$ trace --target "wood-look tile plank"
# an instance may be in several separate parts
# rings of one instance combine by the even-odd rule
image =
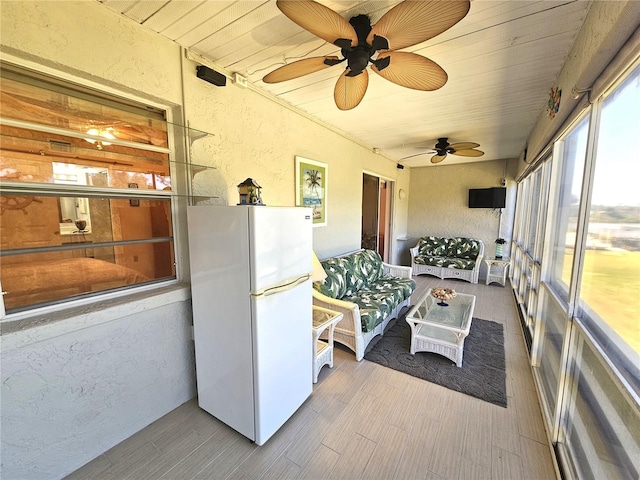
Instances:
[[[519,456],[501,449],[497,447],[493,447],[492,452],[492,457],[491,478],[494,480],[507,480],[531,478],[527,472],[526,476],[523,468],[521,459]]]
[[[552,459],[549,445],[539,443],[524,437],[520,437],[520,452],[526,452],[526,455],[521,455],[523,470],[532,478],[543,480],[551,480],[556,478],[556,473]]]
[[[96,478],[113,465],[106,456],[107,455],[102,454],[64,478],[67,480],[83,480],[91,478]]]
[[[436,439],[436,433],[441,425],[424,415],[418,415],[408,437],[407,444],[393,477],[396,480],[416,480],[425,478],[427,473]]]
[[[402,391],[394,387],[387,386],[387,388],[380,392],[378,396],[374,397],[374,402],[373,407],[369,410],[366,418],[358,417],[362,420],[356,424],[354,428],[356,432],[376,442],[382,439],[386,428],[388,419],[387,414],[397,403],[403,399]]]
[[[259,480],[293,480],[299,476],[301,469],[299,466],[282,455],[270,466],[264,474],[259,477]]]
[[[240,465],[241,470],[250,477],[254,479],[258,479],[262,473],[274,462],[280,457],[289,446],[296,435],[303,427],[317,417],[317,413],[303,406],[277,432],[263,445],[253,451]]]
[[[376,398],[359,390],[343,413],[337,417],[329,432],[323,437],[322,444],[341,454],[347,449],[348,440],[362,422],[366,422],[370,417],[369,412],[375,406]]]
[[[387,412],[387,422],[407,432],[411,431],[416,417],[417,417],[422,400],[427,398],[426,393],[426,382],[421,382],[415,381],[410,383],[402,398],[393,405],[391,410]]]
[[[333,468],[331,475],[331,480],[351,480],[361,478],[366,466],[370,460],[376,446],[374,442],[354,432],[347,433],[346,448]]]
[[[515,355],[509,356],[509,366],[507,374],[511,378],[515,392],[523,393],[532,392],[535,396],[535,386],[528,358]]]
[[[521,335],[515,335],[505,332],[504,339],[505,337],[505,355],[514,355],[523,357],[527,358],[526,350],[522,348],[523,346],[522,344],[523,340]]]
[[[466,458],[462,458],[458,480],[487,480],[491,479],[491,467],[478,463]]]
[[[492,410],[492,435],[491,444],[504,450],[512,453],[518,455],[520,454],[520,436],[518,427],[517,410],[515,406],[515,400],[512,398],[508,399],[510,403],[506,409],[497,408]]]
[[[491,467],[491,458],[492,426],[493,428],[492,415],[494,409],[502,408],[477,399],[469,403],[469,409],[467,413],[467,425],[462,452],[462,456],[476,463],[487,467]]]
[[[227,480],[253,480],[238,468],[232,474],[227,477]]]
[[[211,437],[168,471],[164,475],[158,478],[173,479],[182,478],[192,478],[218,457],[224,450],[227,444],[233,440],[238,433],[225,425],[219,432]]]
[[[219,455],[196,475],[194,476],[194,480],[224,480],[232,473],[237,470],[238,467],[258,446],[250,440],[238,433],[226,446]]]
[[[517,414],[518,426],[520,435],[540,443],[547,443],[546,434],[538,401],[537,396],[535,392],[519,392],[515,399]]]
[[[446,480],[441,477],[437,475],[432,472],[428,472],[425,480]]]
[[[321,388],[326,389],[331,389],[334,396],[345,403],[349,403],[349,402],[360,388],[361,382],[365,380],[361,378],[353,371],[349,371],[345,369],[340,369],[332,373],[332,375],[322,383]]]
[[[436,440],[430,465],[429,470],[445,478],[456,478],[460,468],[460,461],[465,433],[466,433],[466,417],[470,398],[458,392],[450,391],[449,396],[449,405],[444,411],[436,437]]]
[[[118,463],[114,463],[113,466],[98,475],[98,478],[116,478],[121,479],[135,476],[137,472],[145,468],[148,463],[153,461],[159,457],[160,453],[158,449],[150,442],[148,442],[119,459]]]
[[[307,425],[301,429],[299,433],[294,438],[290,445],[285,452],[284,455],[291,461],[302,467],[306,466],[314,455],[316,451],[322,444],[322,438],[332,429],[333,422],[319,415]]]
[[[331,479],[332,472],[335,465],[338,461],[340,457],[338,453],[328,448],[323,445],[319,445],[315,451],[313,456],[306,465],[300,472],[298,476],[299,479],[320,480]]]
[[[362,479],[381,480],[386,480],[392,478],[398,464],[404,452],[407,442],[408,433],[392,425],[387,424],[383,430],[380,439],[377,443],[371,459],[368,463],[362,475]]]
[[[194,430],[191,429],[187,432],[180,431],[180,436],[169,436],[172,440],[161,448],[156,445],[160,450],[160,455],[158,459],[136,474],[136,480],[154,480],[159,478],[172,469],[186,457],[207,441]]]

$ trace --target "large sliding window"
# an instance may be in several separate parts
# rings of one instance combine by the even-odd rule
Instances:
[[[554,157],[553,167],[556,171],[554,175],[557,203],[552,208],[552,213],[555,220],[552,225],[552,245],[550,267],[547,282],[554,292],[565,301],[568,299],[576,239],[579,212],[590,116],[585,116],[561,141],[557,142]]]
[[[603,102],[595,163],[594,177],[588,216],[588,231],[580,289],[580,318],[593,328],[594,333],[601,333],[620,349],[638,360],[640,353],[640,189],[638,183],[640,176],[640,67]]]
[[[542,166],[551,165],[551,175],[547,176],[536,170],[520,181],[516,224],[515,267],[512,282],[521,311],[528,313],[533,308],[532,366],[546,421],[565,478],[638,479],[640,472],[640,191],[640,164],[638,157],[640,146],[640,63],[636,60],[619,81],[581,113],[554,142],[552,158],[542,160]],[[530,203],[538,186],[549,203],[542,235],[531,236],[527,223],[534,223],[535,207]],[[539,279],[529,274],[541,252],[542,274]],[[540,202],[538,216],[545,214]],[[537,301],[532,295],[528,292],[539,292]]]
[[[172,203],[174,196],[170,166],[169,132],[163,111],[109,97],[77,86],[25,72],[3,67],[0,89],[2,104],[0,115],[0,277],[6,314],[109,291],[175,278]]]

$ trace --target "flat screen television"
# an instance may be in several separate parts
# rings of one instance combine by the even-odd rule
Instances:
[[[500,187],[493,187],[495,188],[475,189],[469,189],[469,208],[505,208],[506,194],[506,188]]]

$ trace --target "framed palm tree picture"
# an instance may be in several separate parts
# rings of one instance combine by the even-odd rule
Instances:
[[[327,226],[327,195],[328,165],[323,163],[304,158],[305,157],[295,156],[296,186],[296,205],[312,208],[313,212],[313,226]]]

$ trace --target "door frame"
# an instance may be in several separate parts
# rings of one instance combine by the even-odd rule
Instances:
[[[391,178],[369,170],[363,169],[362,174],[366,174],[375,177],[380,181],[385,181],[387,185],[389,200],[389,210],[387,214],[386,224],[388,229],[385,238],[386,247],[384,250],[383,261],[387,263],[391,263],[392,256],[391,253],[395,246],[394,237],[394,219],[395,205],[396,179]],[[377,231],[380,232],[380,197],[378,197],[377,221],[378,221]],[[378,187],[378,191],[380,192],[380,187]],[[362,211],[361,209],[361,220],[362,218]],[[361,176],[361,180],[365,177]],[[361,200],[362,196],[363,192],[361,192]]]

